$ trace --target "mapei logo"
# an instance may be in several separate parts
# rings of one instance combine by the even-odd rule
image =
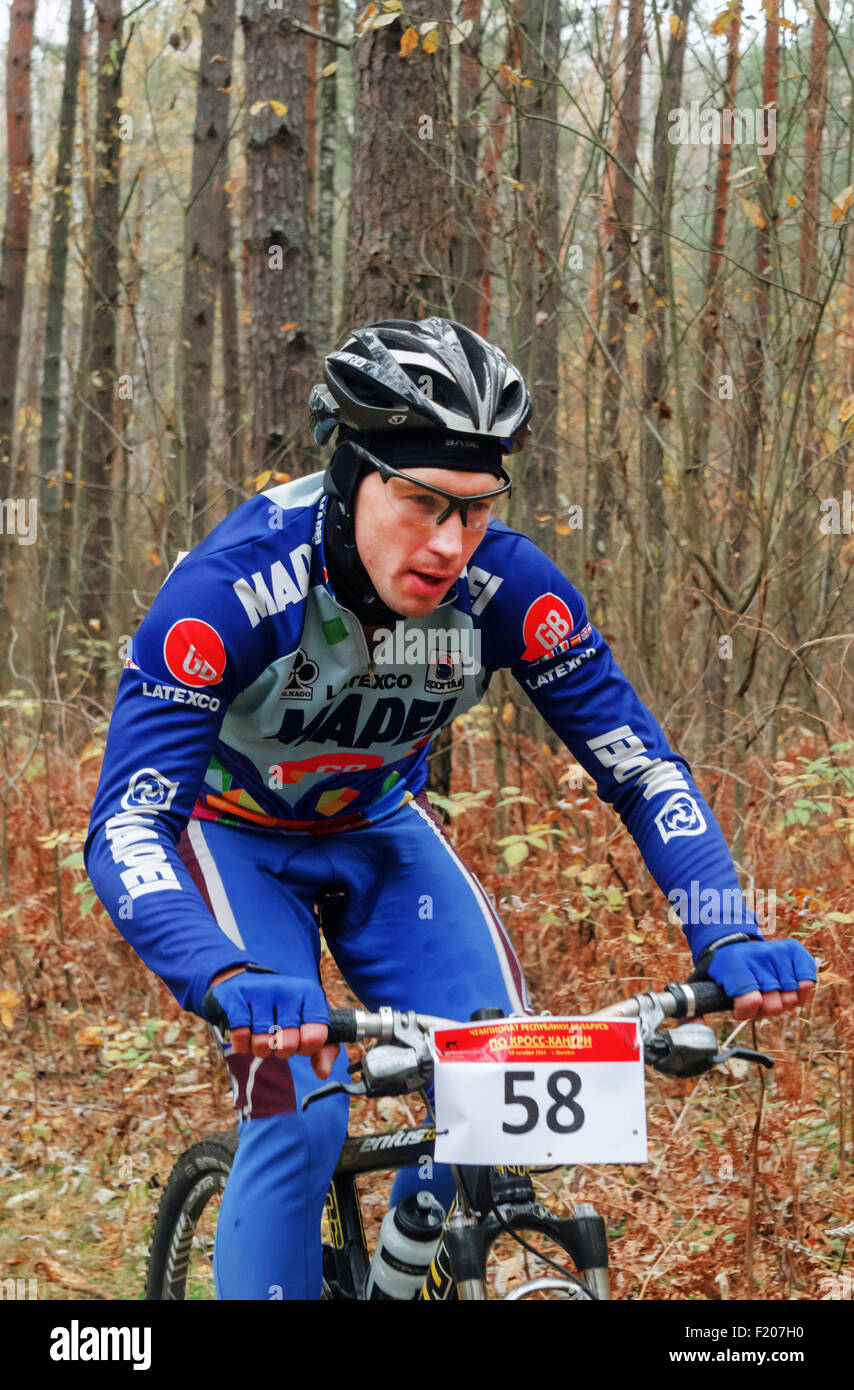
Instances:
[[[319,677],[319,668],[316,662],[309,658],[304,650],[300,648],[297,653],[286,684],[280,693],[280,699],[289,699],[310,700],[312,696],[312,687]]]
[[[312,545],[306,543],[294,548],[289,554],[290,569],[279,559],[268,568],[269,582],[260,570],[252,574],[251,581],[243,578],[235,582],[232,587],[254,629],[263,618],[283,612],[289,605],[302,603],[309,591]]]
[[[193,618],[184,618],[173,624],[166,636],[163,647],[164,660],[172,676],[182,685],[198,688],[218,683],[223,678],[226,662],[225,647],[219,634],[209,623]]]
[[[673,838],[696,836],[702,834],[707,828],[703,814],[694,799],[689,795],[682,793],[672,795],[655,817],[655,823],[665,844]]]
[[[523,636],[524,648],[521,659],[532,662],[552,654],[562,645],[569,646],[568,639],[574,625],[574,621],[567,604],[562,598],[550,592],[540,596],[529,606],[523,621]]]
[[[121,800],[122,807],[127,810],[138,810],[161,811],[169,808],[180,785],[164,777],[154,768],[145,768],[132,773],[127,790]]]

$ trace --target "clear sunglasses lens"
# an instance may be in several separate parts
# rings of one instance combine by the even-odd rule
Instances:
[[[386,484],[386,494],[393,509],[406,523],[427,527],[436,526],[439,517],[447,510],[447,501],[440,495],[419,489],[411,483],[392,476]],[[467,527],[472,530],[484,530],[492,518],[503,513],[506,494],[489,502],[483,501],[471,504],[467,509]]]

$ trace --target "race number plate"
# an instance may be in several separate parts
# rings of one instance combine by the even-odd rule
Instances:
[[[431,1034],[435,1063],[436,1161],[479,1165],[645,1162],[647,1158],[643,1058],[637,1020],[598,1020],[552,1017],[490,1021],[463,1028],[436,1028]]]

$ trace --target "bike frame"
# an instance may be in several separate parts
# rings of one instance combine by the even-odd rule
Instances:
[[[528,1168],[454,1168],[458,1191],[444,1233],[421,1292],[423,1301],[446,1301],[453,1298],[485,1300],[486,1257],[493,1242],[508,1230],[544,1233],[573,1260],[580,1280],[596,1299],[610,1299],[607,1244],[604,1220],[587,1203],[570,1218],[556,1217],[536,1200]],[[427,1121],[421,1126],[346,1139],[325,1201],[331,1241],[324,1246],[324,1278],[330,1298],[342,1300],[364,1300],[370,1262],[355,1179],[361,1174],[416,1166],[433,1155],[435,1128]],[[481,1207],[489,1203],[490,1209],[477,1213],[470,1208],[470,1194],[479,1195]],[[492,1209],[493,1183],[497,1178],[499,1218]]]

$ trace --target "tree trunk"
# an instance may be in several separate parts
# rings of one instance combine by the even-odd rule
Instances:
[[[525,185],[521,195],[524,209],[520,251],[519,340],[516,361],[528,381],[534,404],[533,437],[520,459],[524,469],[517,492],[526,505],[522,524],[551,554],[555,552],[557,513],[558,312],[561,288],[559,254],[560,232],[557,157],[557,74],[560,63],[560,0],[522,0],[519,17],[522,40],[521,67],[532,88],[520,88],[519,181]]]
[[[355,100],[351,190],[344,293],[348,329],[382,317],[413,319],[447,312],[446,292],[450,273],[450,222],[447,192],[447,133],[450,121],[450,49],[445,42],[432,54],[420,46],[402,59],[399,55],[403,26],[397,18],[393,23],[357,36],[353,50]],[[406,19],[415,27],[430,17],[450,18],[448,0],[409,0]]]
[[[479,109],[481,94],[481,0],[462,0],[458,22],[471,22],[472,30],[460,46],[457,82],[457,126],[459,146],[457,153],[456,203],[451,247],[453,318],[475,330],[480,319],[485,267],[483,246],[476,219],[480,195],[478,187],[478,168],[481,116]]]
[[[655,433],[644,423],[640,443],[641,484],[643,499],[642,531],[643,535],[639,622],[641,645],[652,706],[657,708],[662,691],[662,592],[666,537],[663,486],[663,452],[660,437],[671,412],[665,400],[667,392],[666,345],[672,190],[675,150],[667,137],[668,113],[680,105],[686,28],[693,0],[677,0],[673,11],[677,26],[671,30],[653,136],[653,169],[650,200],[656,221],[650,233],[651,245],[646,312],[647,325],[642,354],[642,407],[644,420],[652,423]]]
[[[80,465],[84,508],[81,515],[81,616],[86,634],[105,638],[108,634],[112,557],[112,533],[111,512],[114,457],[120,445],[113,430],[113,407],[116,384],[117,327],[119,288],[120,158],[121,81],[123,60],[121,0],[98,0],[96,7],[98,26],[98,49],[95,194],[92,216],[92,233],[88,256],[93,296],[91,343],[89,357],[88,403],[85,451]],[[97,699],[104,688],[104,669],[96,660],[90,685]]]
[[[613,211],[609,223],[611,241],[608,274],[606,344],[610,360],[605,365],[599,434],[599,453],[597,463],[597,493],[593,524],[593,562],[597,567],[605,555],[615,508],[615,476],[626,474],[626,458],[620,447],[621,377],[625,362],[625,330],[629,315],[637,311],[638,305],[629,292],[629,280],[631,269],[634,190],[632,179],[637,163],[643,43],[644,0],[629,0],[625,49],[625,76],[617,117],[617,166],[614,173]],[[600,585],[596,605],[598,622],[604,618],[605,591]],[[616,509],[622,515],[623,507],[620,501]]]
[[[306,38],[289,21],[305,22],[305,5],[298,0],[284,0],[284,10],[271,10],[263,0],[247,0],[241,18],[245,44],[247,121],[246,172],[248,280],[250,313],[250,374],[253,386],[252,469],[275,469],[301,475],[316,469],[316,456],[310,447],[307,429],[307,399],[316,374],[313,264],[310,241],[308,155],[306,128]]]
[[[337,336],[333,306],[334,286],[335,171],[338,127],[338,70],[321,79],[321,135],[317,176],[316,247],[315,268],[318,306],[316,312],[318,342],[330,351]],[[322,13],[324,32],[336,38],[339,24],[339,0],[325,0]],[[322,70],[339,58],[333,44],[325,44],[322,53]]]
[[[0,268],[0,503],[17,495],[14,460],[15,391],[17,379],[30,229],[33,164],[31,125],[30,74],[36,0],[12,0],[6,69],[7,154],[8,174],[5,221]],[[12,569],[17,546],[4,545],[0,565],[0,603],[13,604],[8,592],[13,580]],[[0,649],[5,654],[7,644],[6,613],[0,615]]]
[[[41,424],[39,466],[40,492],[40,517],[45,543],[40,548],[44,610],[48,621],[58,612],[62,595],[62,512],[66,490],[59,455],[60,429],[60,386],[73,157],[81,47],[85,21],[83,0],[71,0],[63,88],[60,108],[58,149],[50,232],[48,297],[43,379],[41,397]]]
[[[226,503],[230,509],[241,501],[240,483],[243,473],[242,461],[244,432],[241,414],[241,331],[237,300],[237,279],[234,257],[229,169],[227,164],[223,171],[224,177],[219,183],[219,201],[216,215],[218,228],[220,308],[225,425],[228,444],[228,457],[226,467],[228,483]]]
[[[227,159],[229,104],[235,19],[235,0],[217,0],[217,4],[201,7],[201,50],[199,63],[190,198],[185,214],[184,269],[180,332],[177,354],[179,382],[175,397],[180,407],[175,506],[180,548],[190,549],[211,526],[206,515],[210,401],[215,314],[221,251],[220,214]]]

